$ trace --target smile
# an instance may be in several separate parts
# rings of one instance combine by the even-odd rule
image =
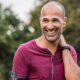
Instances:
[[[56,35],[56,31],[54,30],[52,31],[47,31],[47,35],[50,37],[52,37]]]

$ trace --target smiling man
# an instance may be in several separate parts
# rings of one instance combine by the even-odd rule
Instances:
[[[39,38],[31,40],[28,42],[21,44],[17,50],[14,57],[13,61],[12,70],[11,74],[12,80],[65,80],[65,71],[62,54],[63,54],[63,50],[66,49],[70,52],[72,57],[76,64],[77,62],[77,57],[75,49],[71,46],[66,44],[62,45],[61,41],[61,39],[62,41],[61,36],[63,32],[63,28],[65,27],[67,18],[65,16],[65,10],[62,4],[59,3],[55,1],[51,1],[47,3],[42,7],[41,12],[40,18],[40,22],[42,33],[42,34]]]
[[[49,3],[43,7],[41,11],[41,16],[40,21],[41,27],[43,34],[43,35],[47,40],[48,41],[54,43],[61,38],[60,37],[60,36],[63,31],[63,26],[66,21],[65,16],[64,17],[65,12],[61,7],[61,6],[56,3]]]

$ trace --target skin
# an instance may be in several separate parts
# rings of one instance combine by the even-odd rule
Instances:
[[[40,20],[41,28],[43,34],[42,35],[46,38],[47,41],[51,42],[51,44],[57,42],[57,40],[59,40],[61,34],[63,32],[63,23],[64,23],[64,17],[60,7],[58,5],[53,6],[53,5],[47,5],[47,6],[45,6],[42,8],[42,11],[41,11],[42,13],[41,13],[41,17],[46,17]],[[52,19],[53,19],[52,17],[55,17],[55,19],[57,19],[56,21],[55,20],[54,21]],[[57,21],[58,20],[60,19],[62,20],[62,23],[60,21]],[[58,19],[57,19],[58,16]],[[57,23],[56,23],[57,22]]]
[[[64,25],[66,24],[66,20],[67,20],[65,16],[63,15],[64,13],[62,9],[59,4],[56,4],[55,2],[51,2],[43,6],[43,8],[41,10],[40,23],[42,32],[42,36],[37,39],[36,38],[36,42],[40,47],[49,49],[52,53],[54,55],[58,45],[59,45],[60,37],[61,33],[62,35]]]
[[[74,61],[69,50],[66,49],[62,51],[63,61],[64,62],[65,74],[66,80],[80,80],[80,68],[79,67]],[[61,47],[67,45],[68,45],[65,40],[63,36],[61,35],[60,45]]]

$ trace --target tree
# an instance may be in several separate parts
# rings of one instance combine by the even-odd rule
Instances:
[[[15,14],[14,14],[10,8],[11,7],[8,7],[4,9],[3,8],[1,4],[0,5],[0,79],[3,80],[8,80],[9,76],[9,73],[11,69],[13,57],[16,50],[18,46],[22,43],[26,42],[31,39],[33,38],[33,34],[34,30],[32,27],[29,27],[19,20]]]
[[[16,32],[16,29],[20,23],[21,23],[19,19],[17,19],[15,15],[13,13],[10,8],[5,8],[4,10],[1,4],[0,5],[0,78],[1,80],[5,80],[8,79],[8,74],[10,70],[11,63],[12,61],[13,53],[19,43],[18,41],[18,44],[14,37],[14,33]]]

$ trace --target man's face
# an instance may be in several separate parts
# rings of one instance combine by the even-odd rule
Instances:
[[[60,39],[60,35],[62,34],[63,30],[63,26],[64,20],[62,12],[57,8],[52,8],[54,9],[47,9],[43,10],[43,11],[40,18],[40,22],[42,33],[46,39],[46,40],[50,42],[54,42]]]

